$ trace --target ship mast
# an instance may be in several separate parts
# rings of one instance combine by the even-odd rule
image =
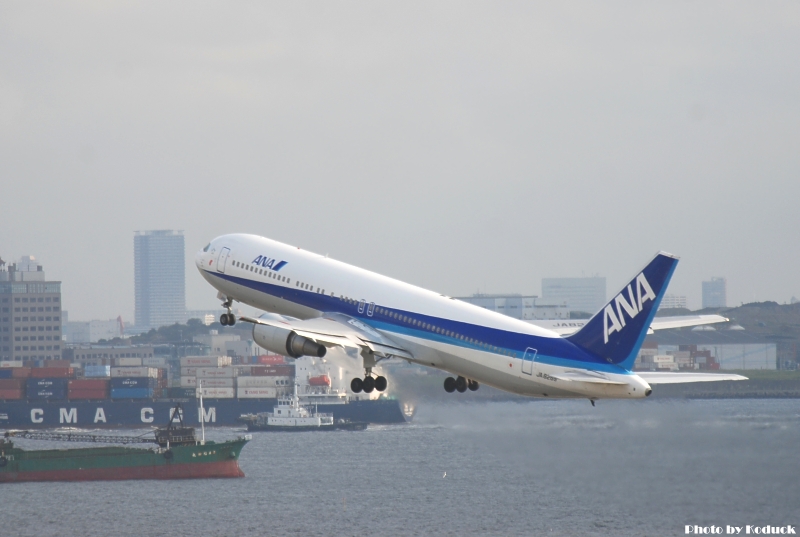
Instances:
[[[199,395],[200,410],[201,432],[201,445],[205,445],[205,430],[204,426],[205,416],[203,402],[202,379],[198,379]]]

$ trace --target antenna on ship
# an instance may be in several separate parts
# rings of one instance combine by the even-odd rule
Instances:
[[[204,418],[205,418],[203,402],[202,379],[198,379],[199,392],[200,410],[201,432],[201,445],[205,445],[205,437]]]

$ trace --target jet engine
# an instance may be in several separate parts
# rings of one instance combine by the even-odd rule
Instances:
[[[253,339],[260,346],[274,353],[283,355],[286,354],[294,358],[298,358],[302,356],[308,356],[323,357],[326,352],[326,347],[296,333],[290,329],[260,324],[256,324],[253,328]]]

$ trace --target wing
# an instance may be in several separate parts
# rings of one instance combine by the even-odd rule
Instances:
[[[363,322],[343,314],[335,313],[327,313],[317,318],[305,320],[269,313],[265,313],[258,318],[240,317],[241,321],[291,329],[296,333],[326,347],[347,347],[362,350],[367,349],[380,357],[388,357],[392,356],[409,359],[413,359],[413,355],[390,339]]]
[[[688,316],[655,317],[649,326],[648,334],[652,334],[656,330],[694,326],[725,322],[730,320],[720,315],[694,315]],[[532,320],[527,322],[554,332],[563,336],[567,336],[576,332],[582,328],[588,321],[588,319],[584,320]]]
[[[653,319],[650,326],[651,330],[656,330],[695,326],[725,322],[729,322],[729,319],[719,315],[691,315],[689,316],[657,317]]]
[[[671,384],[701,382],[743,380],[747,380],[747,377],[735,374],[713,373],[695,373],[689,372],[685,373],[679,372],[653,372],[635,371],[637,375],[650,384]]]

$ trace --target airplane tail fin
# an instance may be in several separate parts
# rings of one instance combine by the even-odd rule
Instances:
[[[627,370],[631,369],[678,262],[678,257],[661,252],[617,294],[577,332],[566,338],[572,343],[594,354],[609,363],[619,365]]]

